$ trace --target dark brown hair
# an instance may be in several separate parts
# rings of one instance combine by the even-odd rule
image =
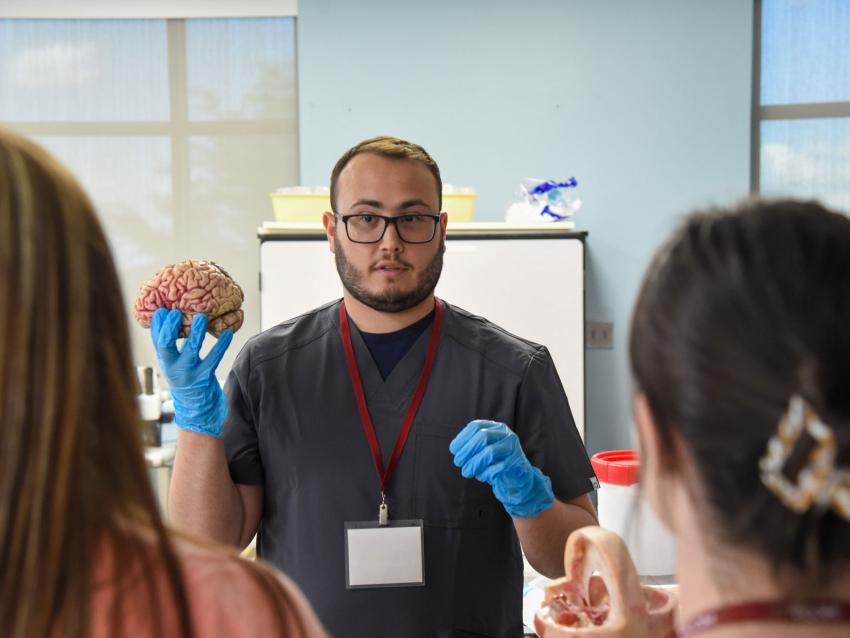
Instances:
[[[436,184],[439,206],[442,210],[442,182],[438,165],[423,147],[399,138],[388,136],[379,136],[364,140],[348,150],[339,158],[331,173],[330,189],[331,209],[337,213],[336,204],[337,184],[339,176],[353,157],[360,154],[369,153],[392,159],[409,160],[419,162],[426,166],[436,180]]]
[[[815,202],[749,200],[732,209],[713,209],[690,216],[655,255],[643,282],[631,324],[630,359],[637,390],[646,396],[655,420],[662,449],[661,468],[674,472],[682,469],[675,442],[681,441],[691,454],[709,502],[708,517],[722,541],[753,550],[767,559],[776,569],[791,568],[812,576],[821,584],[828,582],[830,570],[850,561],[850,525],[833,512],[814,509],[799,515],[787,508],[760,480],[759,462],[793,394],[800,394],[837,433],[839,466],[850,461],[850,219]]]
[[[141,423],[136,404],[136,384],[128,329],[119,279],[101,226],[87,197],[69,172],[38,146],[16,135],[0,130],[0,298],[5,301],[0,317],[0,634],[5,638],[30,638],[51,635],[75,638],[87,635],[91,627],[92,569],[103,542],[111,552],[115,594],[110,635],[121,636],[121,605],[136,604],[151,610],[150,635],[160,635],[164,606],[175,607],[182,637],[193,634],[187,593],[172,538],[163,525],[142,454]],[[289,604],[279,582],[266,569],[246,564],[282,619]],[[141,573],[148,600],[126,599],[119,585],[127,575]],[[161,592],[156,575],[164,572],[169,588]],[[152,559],[163,565],[163,571],[147,569]]]

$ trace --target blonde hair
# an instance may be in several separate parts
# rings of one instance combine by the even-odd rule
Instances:
[[[87,196],[69,172],[41,148],[19,136],[0,129],[0,298],[5,302],[0,317],[0,595],[0,633],[6,638],[29,638],[51,635],[70,637],[86,636],[91,624],[92,566],[99,543],[108,542],[114,557],[111,582],[116,585],[128,572],[143,573],[152,611],[151,635],[158,635],[164,604],[175,606],[182,636],[193,635],[187,593],[173,544],[160,516],[142,455],[141,426],[135,398],[137,390],[119,280],[104,233]],[[245,564],[276,605],[287,603],[284,592],[269,571]],[[161,560],[171,590],[160,591],[147,566],[153,547],[155,557]],[[110,635],[121,636],[121,591],[117,586]],[[285,613],[280,605],[275,607],[281,619]]]

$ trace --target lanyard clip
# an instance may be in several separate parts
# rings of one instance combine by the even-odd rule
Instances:
[[[379,507],[379,511],[378,522],[379,526],[388,526],[388,508],[386,502],[386,496],[384,492],[381,492],[381,503]]]

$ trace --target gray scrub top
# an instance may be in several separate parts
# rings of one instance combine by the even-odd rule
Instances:
[[[258,555],[285,571],[301,588],[332,635],[359,638],[401,637],[520,636],[523,580],[522,551],[511,520],[487,484],[461,477],[448,444],[469,421],[478,418],[504,422],[516,432],[529,461],[551,478],[555,497],[565,501],[591,491],[594,474],[571,413],[568,401],[547,349],[517,337],[482,318],[445,303],[438,353],[426,392],[409,437],[386,490],[390,518],[424,520],[425,586],[346,590],[344,522],[378,520],[379,480],[360,420],[344,356],[337,301],[253,336],[237,357],[225,387],[230,406],[223,436],[231,476],[236,483],[264,485],[264,508],[258,534]],[[368,404],[386,465],[420,374],[431,330],[426,329],[384,382],[357,328],[352,325],[352,340]]]

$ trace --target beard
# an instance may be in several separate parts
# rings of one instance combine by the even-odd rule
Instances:
[[[347,258],[337,237],[335,239],[335,260],[338,273],[345,289],[357,300],[367,306],[380,312],[397,313],[413,308],[429,297],[433,292],[439,280],[443,265],[444,240],[440,238],[440,245],[436,254],[426,266],[417,279],[415,286],[409,290],[399,290],[390,285],[385,292],[373,293],[367,290],[363,282],[364,276]],[[410,264],[400,259],[395,260],[404,266],[411,268]]]

